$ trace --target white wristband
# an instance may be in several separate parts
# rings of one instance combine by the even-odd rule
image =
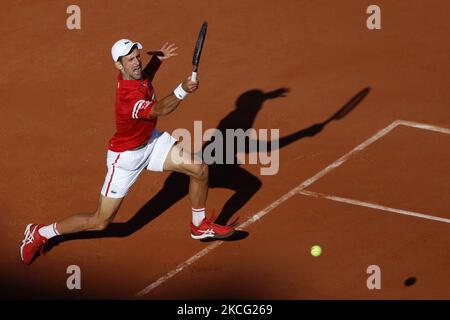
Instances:
[[[182,100],[188,95],[188,91],[187,93],[182,87],[182,84],[181,84],[173,91],[175,92],[173,92],[176,97],[180,100]]]

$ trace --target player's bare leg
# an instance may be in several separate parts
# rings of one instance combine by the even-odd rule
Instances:
[[[192,206],[192,214],[191,235],[193,239],[216,238],[224,238],[230,236],[235,230],[231,227],[218,225],[213,223],[214,217],[207,219],[205,216],[205,209],[208,192],[208,166],[200,161],[194,162],[194,155],[181,148],[181,146],[175,144],[171,149],[164,163],[164,171],[174,171],[186,174],[190,177],[189,190],[188,196]]]
[[[56,223],[56,227],[59,234],[66,234],[84,231],[98,231],[103,230],[111,223],[118,211],[123,200],[123,198],[111,198],[100,195],[98,207],[96,211],[91,213],[82,213],[74,215]]]
[[[96,211],[92,213],[83,213],[74,215],[63,220],[46,226],[39,224],[28,224],[24,233],[24,239],[20,247],[20,255],[23,262],[29,265],[44,249],[45,244],[52,238],[60,235],[84,231],[104,230],[113,219],[117,212],[123,199],[105,198],[101,194],[98,207]]]

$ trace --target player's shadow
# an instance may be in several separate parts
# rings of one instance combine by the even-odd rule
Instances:
[[[87,232],[65,235],[51,239],[53,245],[69,240],[108,237],[126,237],[137,231],[160,215],[188,194],[189,176],[174,172],[169,175],[160,191],[138,210],[136,214],[126,222],[120,223],[111,223],[106,230],[97,232]],[[261,180],[240,166],[237,160],[237,152],[254,152],[249,148],[250,142],[247,138],[244,150],[235,149],[230,156],[234,160],[234,164],[209,164],[210,182],[210,188],[226,188],[234,191],[233,195],[228,199],[222,208],[216,220],[217,223],[224,224],[228,223],[231,217],[251,199],[262,186]],[[269,92],[264,92],[260,90],[251,90],[240,95],[236,102],[236,108],[219,122],[217,128],[225,138],[227,129],[241,129],[246,130],[252,128],[255,118],[267,100],[285,97],[290,90],[286,88],[280,88]],[[342,119],[364,99],[370,91],[369,86],[358,93],[333,115],[324,121],[298,131],[279,139],[279,149],[303,138],[314,136],[323,130],[326,125],[332,121]],[[237,231],[233,237],[224,240],[226,241],[241,240],[249,235],[246,231]],[[224,140],[223,156],[227,159],[227,148]],[[188,207],[183,214],[190,214]],[[211,143],[209,142],[203,146],[203,150]],[[268,146],[269,152],[271,148],[269,142]]]

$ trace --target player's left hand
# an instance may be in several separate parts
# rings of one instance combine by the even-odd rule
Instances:
[[[170,57],[178,55],[178,53],[174,52],[179,48],[174,45],[176,44],[170,44],[167,42],[161,47],[160,51],[162,54],[163,55],[158,55],[158,58],[161,60],[165,60],[170,58]]]

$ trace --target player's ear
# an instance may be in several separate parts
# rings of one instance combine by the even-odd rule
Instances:
[[[120,61],[116,61],[118,62],[115,62],[115,66],[118,70],[123,71],[123,66],[121,62]]]

